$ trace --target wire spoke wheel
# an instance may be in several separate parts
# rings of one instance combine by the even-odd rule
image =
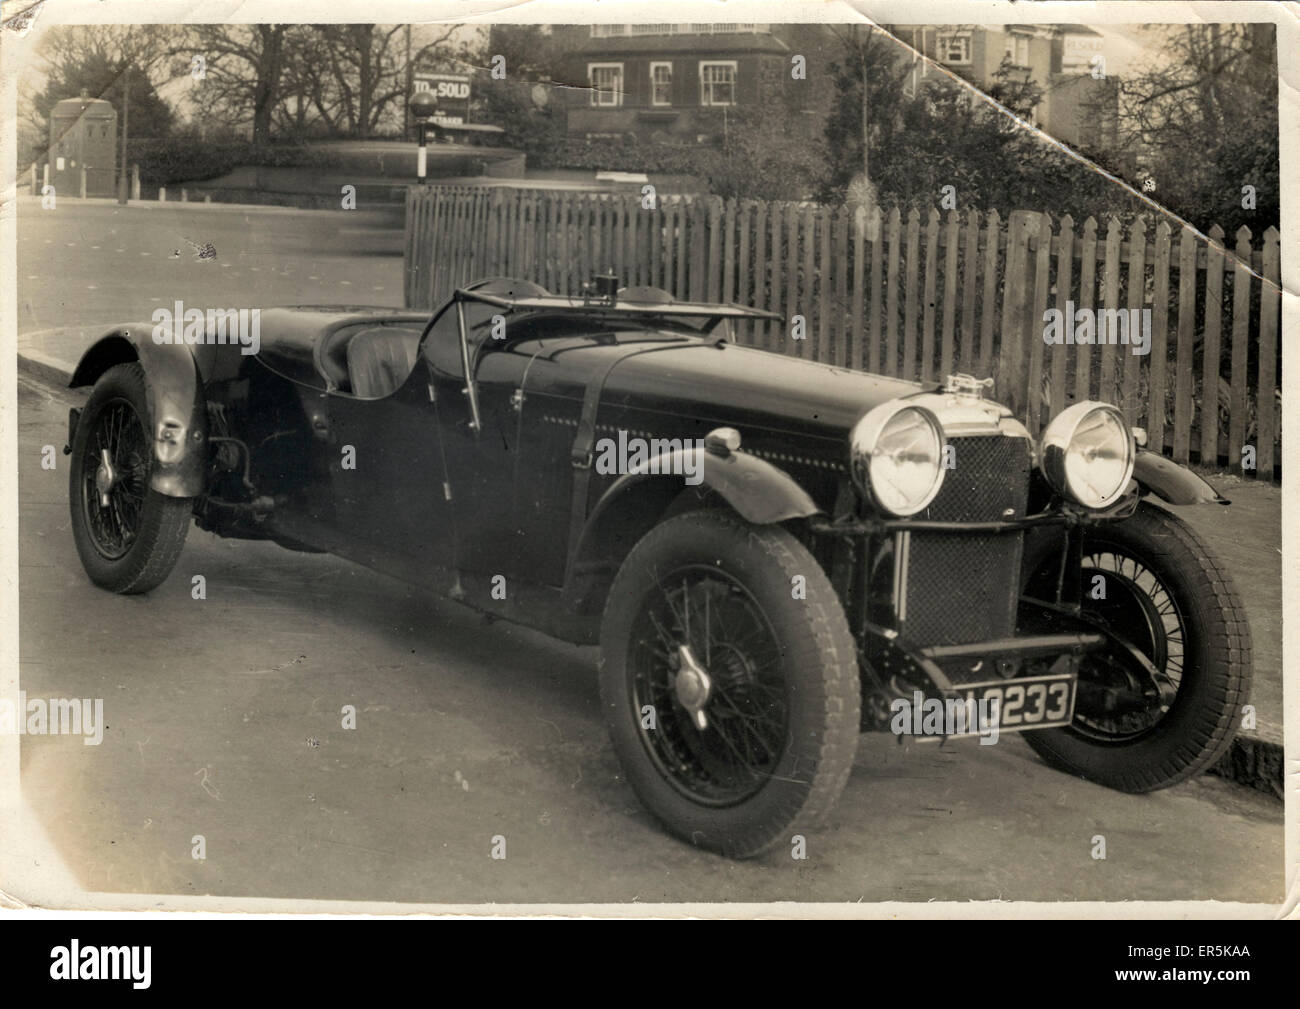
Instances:
[[[107,560],[117,560],[125,555],[139,535],[147,487],[148,465],[148,448],[144,425],[131,403],[123,399],[113,399],[95,417],[81,457],[83,490],[82,503],[87,527],[95,549]]]
[[[643,804],[674,834],[695,845],[736,858],[754,857],[789,839],[792,831],[815,828],[826,816],[848,779],[857,745],[860,701],[856,648],[836,593],[812,554],[784,527],[752,525],[723,508],[680,513],[655,525],[630,549],[610,587],[601,628],[600,689],[611,739],[629,783]],[[795,577],[806,579],[806,594],[790,591]]]
[[[1086,589],[1100,576],[1106,597],[1094,600],[1088,590],[1084,594],[1084,613],[1148,658],[1160,675],[1165,691],[1155,690],[1126,658],[1109,653],[1095,653],[1086,657],[1079,672],[1082,680],[1129,696],[1144,695],[1147,703],[1141,706],[1127,705],[1121,711],[1091,710],[1082,696],[1073,722],[1078,731],[1102,741],[1134,739],[1149,731],[1166,715],[1182,681],[1186,654],[1186,619],[1168,586],[1152,568],[1120,546],[1090,551],[1082,559],[1081,572]]]
[[[72,433],[69,500],[73,536],[81,563],[94,584],[117,593],[149,592],[167,578],[181,554],[191,517],[193,499],[162,494],[150,486],[155,458],[150,434],[152,421],[143,368],[137,361],[112,366],[98,379]]]
[[[712,567],[699,566],[672,571],[647,595],[634,628],[634,653],[630,683],[634,710],[654,712],[652,729],[643,717],[642,740],[666,777],[694,800],[709,805],[730,805],[748,798],[764,786],[778,764],[786,742],[788,710],[780,651],[774,630],[756,601],[736,580]]]
[[[1027,743],[1053,767],[1126,792],[1147,792],[1180,783],[1212,765],[1227,749],[1237,729],[1251,682],[1251,638],[1245,610],[1229,575],[1197,531],[1170,512],[1144,500],[1129,518],[1084,529],[1077,576],[1083,616],[1108,635],[1108,648],[1087,653],[1080,662],[1074,719],[1070,726],[1025,732]],[[1029,598],[1045,598],[1041,589],[1055,584],[1060,562],[1060,541],[1045,538],[1026,564]]]

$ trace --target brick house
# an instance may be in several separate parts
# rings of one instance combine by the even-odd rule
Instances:
[[[588,84],[569,93],[567,113],[568,135],[575,138],[630,137],[649,143],[700,143],[713,141],[724,127],[728,110],[759,107],[779,101],[799,114],[796,118],[808,131],[820,131],[831,96],[824,87],[788,87],[793,55],[819,51],[828,44],[824,29],[817,25],[733,24],[606,24],[555,26],[552,33],[565,55],[564,80]]]

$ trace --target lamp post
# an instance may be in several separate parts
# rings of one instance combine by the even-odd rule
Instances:
[[[426,179],[427,171],[427,131],[429,123],[437,108],[437,100],[430,91],[418,91],[409,98],[409,113],[417,123],[418,135],[417,176],[419,182],[423,183]]]

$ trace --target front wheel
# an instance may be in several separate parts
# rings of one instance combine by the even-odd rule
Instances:
[[[855,645],[834,589],[811,554],[784,528],[751,525],[724,511],[698,511],[671,518],[650,531],[630,552],[611,587],[602,625],[601,698],[615,749],[636,795],[674,834],[699,846],[735,858],[753,857],[792,837],[790,831],[815,826],[832,807],[847,780],[858,744],[860,694]]]
[[[148,487],[152,460],[150,419],[143,370],[137,362],[110,367],[97,382],[80,418],[72,443],[69,495],[73,536],[83,567],[94,584],[119,594],[148,592],[167,578],[180,555],[191,519],[192,499],[165,496]]]
[[[1143,501],[1131,518],[1085,529],[1078,577],[1084,617],[1109,635],[1113,647],[1083,657],[1074,720],[1069,727],[1024,733],[1028,742],[1051,766],[1125,792],[1146,792],[1174,785],[1208,768],[1228,748],[1249,693],[1251,674],[1251,641],[1245,611],[1230,578],[1201,537],[1171,513]],[[1061,563],[1059,549],[1047,549],[1026,565],[1031,572],[1026,595],[1047,599]]]

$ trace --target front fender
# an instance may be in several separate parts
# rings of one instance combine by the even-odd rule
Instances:
[[[722,457],[699,447],[660,454],[636,472],[621,476],[605,492],[587,517],[565,578],[565,597],[581,608],[592,601],[594,589],[609,582],[624,557],[686,490],[711,490],[748,522],[765,525],[820,513],[817,504],[788,474],[767,462],[739,450]]]
[[[1139,449],[1134,466],[1133,477],[1145,493],[1153,493],[1166,502],[1177,505],[1186,505],[1212,503],[1227,505],[1231,502],[1222,496],[1206,481],[1198,475],[1159,454]]]
[[[683,487],[713,490],[745,520],[758,525],[765,525],[816,514],[821,511],[808,494],[786,473],[772,464],[740,450],[722,456],[697,447],[663,453],[652,458],[639,471],[622,476],[609,488],[593,510],[588,527],[599,521],[602,513],[647,480],[662,479],[665,475],[682,477]]]
[[[109,332],[84,353],[68,385],[72,388],[93,385],[105,371],[117,364],[138,361],[143,367],[153,446],[150,488],[164,495],[174,497],[196,497],[205,490],[207,446],[206,403],[198,366],[192,348],[183,344],[156,344],[151,337],[151,323],[140,323]]]

